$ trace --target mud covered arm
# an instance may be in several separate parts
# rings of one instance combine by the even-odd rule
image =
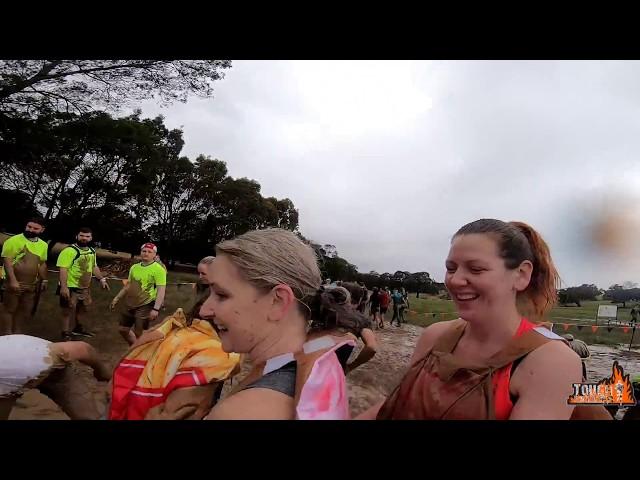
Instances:
[[[112,305],[114,305],[118,303],[125,295],[129,287],[129,284],[128,284],[124,286],[123,287],[114,298],[112,301]]]
[[[99,280],[101,285],[103,289],[110,290],[106,277],[103,275],[99,267],[95,265],[92,272],[95,277]]]
[[[95,376],[99,381],[107,381],[111,379],[112,375],[111,369],[103,362],[101,361],[95,348],[86,342],[78,341],[70,341],[68,342],[58,342],[51,345],[51,350],[56,353],[64,360],[68,362],[74,361],[78,361],[92,368]]]
[[[367,328],[364,328],[361,333],[361,337],[364,343],[364,347],[359,354],[358,357],[347,366],[347,372],[352,371],[361,365],[367,362],[375,356],[378,348],[378,343],[375,335],[373,331]]]
[[[59,267],[59,276],[60,286],[62,289],[67,288],[68,275],[68,271],[67,268],[61,267]]]
[[[45,282],[47,282],[47,281],[48,274],[47,263],[43,261],[39,266],[39,279]]]
[[[5,271],[8,279],[10,282],[17,283],[17,279],[16,279],[13,267],[13,258],[8,256],[6,256],[2,258],[4,266]]]
[[[154,308],[155,310],[159,310],[162,306],[164,302],[166,290],[166,285],[162,285],[157,287],[157,297],[155,301]]]
[[[187,387],[177,389],[170,393],[165,402],[150,409],[146,415],[145,420],[202,420],[211,408],[213,401],[214,395],[219,383],[213,383],[207,385]]]

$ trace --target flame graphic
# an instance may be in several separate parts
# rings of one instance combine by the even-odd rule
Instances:
[[[610,387],[613,399],[612,403],[623,405],[635,405],[636,401],[632,384],[629,375],[624,375],[623,367],[619,366],[618,361],[614,361],[612,376],[599,382],[599,385],[604,385]]]
[[[625,375],[622,367],[614,360],[611,377],[602,380],[596,384],[580,384],[581,387],[586,386],[589,394],[583,395],[572,394],[569,398],[568,404],[597,404],[636,405],[636,401],[632,384],[629,374]]]

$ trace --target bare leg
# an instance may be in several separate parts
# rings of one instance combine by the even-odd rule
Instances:
[[[85,319],[86,307],[80,302],[78,302],[75,309],[75,319],[73,327],[74,329],[79,326],[83,325],[82,321]]]
[[[136,340],[136,336],[130,327],[119,326],[119,332],[126,342],[130,345],[132,345]]]
[[[62,307],[62,332],[68,332],[68,333],[72,331],[73,315],[73,310],[70,305],[69,307]]]
[[[20,293],[5,291],[4,294],[4,299],[2,309],[4,311],[3,318],[3,334],[8,335],[15,333],[15,319],[18,309],[20,301]]]
[[[144,321],[137,319],[136,320],[134,327],[133,332],[135,339],[139,338],[143,333],[144,331]]]
[[[31,314],[35,301],[35,291],[26,291],[21,294],[20,299],[19,306],[14,317],[14,324],[13,329],[15,334],[22,334],[23,330],[23,326],[26,320],[30,318]]]

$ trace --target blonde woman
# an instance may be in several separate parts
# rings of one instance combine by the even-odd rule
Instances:
[[[341,312],[350,307],[342,305],[328,305],[320,289],[321,277],[314,251],[291,232],[280,229],[266,229],[247,233],[216,246],[216,258],[208,266],[207,273],[211,294],[200,311],[204,316],[212,318],[220,337],[224,351],[245,354],[254,367],[229,396],[225,398],[212,409],[207,419],[314,419],[323,418],[340,419],[349,417],[344,373],[335,353],[343,344],[354,343],[350,338],[338,343],[329,335],[307,342],[308,324],[331,310]],[[328,308],[324,311],[309,306],[318,301]],[[319,399],[328,399],[323,404]]]

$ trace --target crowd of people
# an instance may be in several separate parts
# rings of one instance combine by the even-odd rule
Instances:
[[[346,376],[375,356],[380,347],[375,330],[384,327],[389,306],[394,310],[389,325],[401,326],[409,303],[406,290],[371,289],[359,283],[323,281],[314,250],[291,232],[274,228],[251,231],[216,245],[215,256],[205,257],[197,267],[204,294],[186,314],[181,308],[161,321],[158,316],[166,293],[166,269],[156,261],[158,250],[151,242],[141,247],[141,261],[132,266],[125,286],[112,301],[113,310],[122,301],[120,332],[130,347],[112,372],[100,362],[90,344],[73,340],[87,333],[80,321],[91,306],[90,285],[92,276],[108,288],[90,245],[91,229],[80,229],[75,244],[63,249],[58,259],[63,342],[54,343],[20,334],[38,291],[46,287],[46,244],[37,237],[45,230],[40,219],[30,220],[23,234],[8,239],[1,250],[8,284],[1,309],[5,336],[0,337],[0,415],[8,416],[12,403],[27,388],[69,390],[69,364],[78,361],[90,366],[99,380],[111,380],[111,400],[104,415],[78,404],[86,395],[50,395],[71,418],[147,419],[350,419]],[[573,384],[583,382],[585,375],[580,358],[566,340],[539,325],[556,302],[558,275],[547,244],[533,228],[521,222],[481,219],[463,226],[454,234],[446,261],[445,283],[460,316],[457,320],[437,322],[426,328],[419,338],[408,369],[392,393],[357,418],[368,419],[612,419],[604,407],[568,405]],[[237,375],[246,361],[249,372],[225,396],[221,396],[222,385]]]

